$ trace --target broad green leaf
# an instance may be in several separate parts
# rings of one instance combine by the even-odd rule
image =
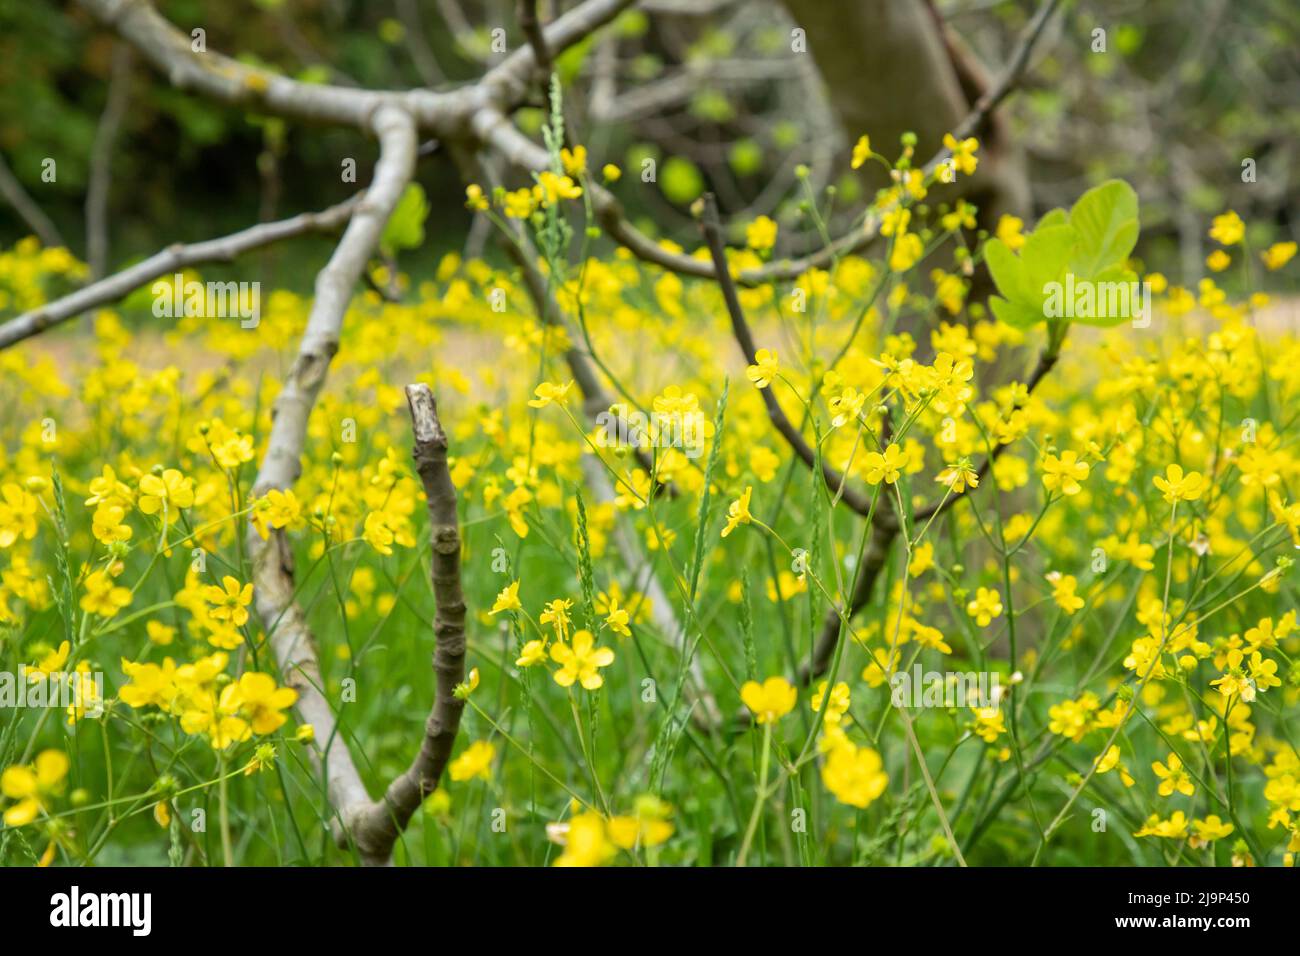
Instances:
[[[1060,225],[1065,225],[1069,223],[1068,215],[1064,209],[1060,208],[1055,208],[1044,215],[1039,221],[1036,228],[1045,228]]]
[[[1094,291],[1095,305],[1093,317],[1075,317],[1072,321],[1082,325],[1101,327],[1112,327],[1128,322],[1137,317],[1141,302],[1134,301],[1134,294],[1141,296],[1141,289],[1137,282],[1138,276],[1130,270],[1115,268],[1098,274],[1091,282]],[[1103,298],[1108,299],[1112,295],[1118,296],[1118,308],[1103,309]]]
[[[1044,287],[1049,283],[1062,281],[1075,248],[1077,237],[1074,229],[1067,225],[1056,225],[1044,228],[1040,226],[1027,239],[1021,250],[1021,258],[1026,284],[1033,293],[1032,302],[1041,304],[1045,296]]]
[[[1119,180],[1111,180],[1086,192],[1073,206],[1069,219],[1079,238],[1079,247],[1072,264],[1076,277],[1092,279],[1104,271],[1121,265],[1132,251],[1137,241],[1139,228],[1137,195],[1128,184]]]
[[[1000,297],[994,296],[989,299],[990,307],[997,318],[1008,325],[1021,329],[1027,329],[1040,322],[1044,321],[1045,316],[1041,307],[1033,307],[1017,302],[1011,302]]]
[[[986,263],[998,289],[1008,300],[1029,304],[1035,300],[1026,278],[1025,270],[1020,258],[1000,239],[994,238],[988,241],[984,248]]]
[[[411,183],[405,189],[385,227],[380,242],[381,248],[387,255],[392,255],[401,250],[420,248],[424,241],[424,222],[428,214],[429,209],[423,188],[417,183]]]

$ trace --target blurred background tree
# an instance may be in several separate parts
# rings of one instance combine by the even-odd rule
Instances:
[[[587,144],[594,166],[613,161],[630,173],[620,192],[633,218],[656,233],[694,245],[688,207],[705,189],[715,192],[725,215],[739,222],[767,213],[783,223],[779,254],[798,254],[817,244],[815,232],[798,218],[795,168],[806,164],[814,188],[836,187],[835,208],[846,212],[880,187],[879,170],[849,171],[849,147],[864,132],[885,155],[896,154],[903,130],[918,134],[917,158],[926,158],[1000,70],[1038,4],[1029,0],[780,0],[646,0],[557,60],[575,140]],[[1070,202],[1088,186],[1110,175],[1129,179],[1139,189],[1144,212],[1142,253],[1150,267],[1195,277],[1207,250],[1201,224],[1212,214],[1234,207],[1268,241],[1297,238],[1295,162],[1300,126],[1294,93],[1300,83],[1300,8],[1286,0],[1117,0],[1063,4],[1037,47],[1019,91],[986,132],[982,176],[971,185],[987,226],[1003,211],[1025,215]],[[171,89],[72,3],[5,3],[0,9],[0,195],[0,240],[7,244],[36,230],[24,194],[77,255],[92,259],[98,230],[109,270],[169,242],[195,240],[342,200],[355,188],[339,174],[345,158],[367,170],[375,145],[351,131],[293,126]],[[184,33],[201,26],[210,47],[301,79],[378,88],[450,88],[473,79],[523,41],[513,0],[243,0],[233,3],[167,0],[159,10]],[[432,200],[429,252],[481,251],[488,231],[461,206],[463,184],[453,163],[441,158],[422,163],[417,177]],[[544,118],[540,97],[517,117],[525,130],[535,130]],[[279,280],[309,286],[312,270],[296,270],[290,257]],[[655,184],[632,189],[647,158],[655,161]],[[551,19],[571,4],[543,1],[542,19]],[[310,241],[269,255],[317,254]],[[403,263],[417,273],[437,260]]]

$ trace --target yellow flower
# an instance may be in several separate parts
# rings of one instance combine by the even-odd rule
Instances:
[[[518,594],[520,582],[516,580],[500,591],[489,613],[493,615],[505,611],[511,611],[522,609]]]
[[[1013,251],[1019,250],[1024,244],[1026,240],[1022,234],[1023,220],[1017,217],[1007,214],[1002,214],[996,226],[995,233],[997,238]]]
[[[462,782],[476,778],[490,781],[492,774],[492,764],[496,751],[495,745],[485,740],[479,740],[472,743],[457,757],[448,764],[448,774],[453,782]]]
[[[83,502],[89,507],[104,503],[128,505],[132,500],[132,493],[129,487],[119,480],[113,468],[105,464],[100,476],[91,480],[88,487],[92,495]]]
[[[20,827],[32,822],[44,810],[48,810],[53,797],[63,792],[70,762],[65,753],[53,749],[44,751],[37,756],[33,766],[17,765],[7,767],[0,777],[0,794],[17,802],[5,810],[3,820],[7,826]]]
[[[1183,767],[1181,760],[1176,753],[1170,753],[1167,758],[1167,764],[1156,761],[1151,764],[1154,772],[1161,780],[1157,791],[1162,796],[1170,796],[1176,791],[1187,796],[1193,795],[1195,790],[1191,777]]]
[[[857,747],[850,743],[845,743],[833,749],[823,765],[822,780],[827,789],[842,803],[862,809],[867,807],[884,792],[889,779],[878,753],[869,747]]]
[[[913,578],[919,577],[934,566],[934,547],[932,542],[926,541],[918,545],[913,549],[908,566],[908,575]]]
[[[111,618],[120,610],[130,604],[132,596],[131,590],[116,585],[111,577],[103,571],[95,571],[88,575],[84,581],[85,593],[79,603],[81,608],[88,613]]]
[[[979,586],[975,598],[968,603],[966,609],[969,616],[975,619],[979,627],[986,627],[995,618],[999,617],[1003,610],[1003,605],[998,591]]]
[[[777,352],[766,349],[759,349],[755,356],[757,364],[747,366],[747,376],[756,387],[761,389],[767,388],[778,375],[779,369]]]
[[[301,505],[292,490],[271,489],[265,496],[255,501],[252,520],[261,538],[266,539],[269,534],[268,528],[282,529],[295,526],[301,521]]]
[[[222,586],[211,585],[204,587],[204,597],[212,607],[209,613],[214,620],[228,622],[236,627],[242,627],[249,619],[248,607],[252,602],[253,586],[250,582],[241,587],[239,580],[228,575],[223,577]]]
[[[609,840],[620,848],[631,851],[639,847],[655,847],[666,841],[674,831],[673,825],[668,819],[672,811],[667,803],[652,795],[645,795],[636,800],[633,816],[612,816],[607,822],[607,832]]]
[[[886,449],[883,455],[877,452],[868,453],[864,458],[865,476],[866,481],[871,484],[879,484],[882,480],[887,484],[892,484],[897,481],[908,462],[908,457],[896,443],[891,443]]]
[[[576,185],[569,176],[559,176],[549,171],[544,171],[538,175],[538,184],[534,189],[534,197],[543,208],[555,205],[562,199],[578,199],[582,194],[582,188]]]
[[[573,635],[571,644],[558,642],[550,647],[550,657],[561,666],[553,675],[555,682],[563,687],[568,687],[577,681],[585,689],[594,691],[602,686],[604,681],[598,670],[613,663],[615,656],[611,648],[595,647],[595,637],[587,630],[578,630]]]
[[[1146,821],[1142,828],[1133,835],[1138,837],[1151,836],[1169,839],[1181,839],[1187,836],[1187,820],[1184,811],[1175,811],[1168,820],[1160,820],[1158,814],[1152,814]]]
[[[188,508],[194,504],[195,496],[193,480],[185,477],[177,469],[165,469],[161,475],[147,474],[140,479],[139,486],[140,495],[138,505],[143,513],[151,515],[164,510],[174,516],[179,509]]]
[[[1226,269],[1231,263],[1231,257],[1224,250],[1219,249],[1213,251],[1205,260],[1206,265],[1212,272],[1220,272]]]
[[[752,515],[749,511],[753,488],[748,485],[740,498],[730,503],[726,525],[721,533],[721,537],[725,538],[740,524],[749,524],[752,520]]]
[[[954,494],[959,494],[968,488],[978,488],[979,480],[978,473],[965,461],[945,468],[936,476],[935,480],[949,487]]]
[[[504,199],[504,211],[507,218],[526,219],[531,216],[536,206],[533,190],[526,188],[522,188],[505,194]]]
[[[1005,717],[999,707],[971,707],[976,719],[973,731],[988,744],[994,744],[1000,735],[1006,732]]]
[[[1281,268],[1297,253],[1297,243],[1293,241],[1275,243],[1261,253],[1261,258],[1268,270],[1273,271]]]
[[[621,178],[622,172],[620,168],[613,164],[605,164],[602,168],[602,175],[606,182],[615,183]]]
[[[103,503],[96,510],[92,518],[92,534],[99,542],[109,545],[118,542],[128,541],[132,536],[133,532],[131,528],[124,523],[125,511],[123,505]]]
[[[548,827],[548,833],[564,844],[564,852],[556,859],[555,867],[592,867],[602,865],[617,853],[617,848],[608,837],[605,820],[596,812],[585,812],[574,816],[569,823]]]
[[[1235,829],[1233,824],[1224,822],[1216,815],[1209,815],[1203,820],[1192,820],[1192,827],[1195,833],[1195,839],[1202,846],[1219,839],[1227,838]]]
[[[746,242],[748,247],[758,252],[768,251],[774,247],[778,232],[778,223],[766,216],[760,216],[746,227]]]
[[[1250,679],[1256,691],[1265,692],[1271,687],[1281,686],[1281,680],[1276,675],[1278,665],[1276,661],[1269,659],[1265,659],[1259,651],[1253,651],[1250,660]]]
[[[278,688],[273,677],[269,674],[257,672],[245,672],[236,683],[228,685],[223,692],[223,709],[237,709],[246,717],[254,733],[261,735],[272,733],[285,723],[288,718],[281,712],[293,705],[298,697],[297,691],[286,687]]]
[[[839,721],[848,710],[851,702],[850,687],[845,681],[839,681],[830,689],[830,700],[823,722],[833,724]],[[810,704],[814,712],[820,712],[827,695],[829,681],[823,680],[819,684]]]
[[[62,671],[70,655],[70,643],[64,639],[58,648],[42,655],[34,666],[26,669],[29,681],[35,682],[55,673]]]
[[[1077,579],[1071,575],[1065,575],[1058,571],[1052,571],[1045,576],[1053,588],[1053,600],[1060,608],[1068,614],[1072,614],[1083,607],[1085,602],[1076,595]]]
[[[856,420],[860,414],[865,404],[866,396],[853,387],[846,387],[842,393],[831,398],[827,404],[832,416],[831,424],[833,428],[838,428],[850,421]]]
[[[0,549],[11,547],[20,537],[29,541],[35,536],[37,528],[36,517],[39,505],[38,500],[21,486],[15,483],[6,483],[0,490]]]
[[[628,626],[629,618],[629,612],[624,608],[619,607],[617,597],[610,597],[608,612],[604,618],[604,623],[615,633],[621,636],[630,636],[631,632]]]
[[[555,599],[546,605],[539,619],[541,624],[551,624],[561,640],[567,638],[571,621],[568,611],[572,608],[573,601],[566,599]]]
[[[863,166],[871,154],[870,139],[865,133],[856,142],[853,148],[851,162],[851,168],[855,170]]]
[[[535,398],[528,401],[528,405],[535,408],[542,408],[553,403],[563,405],[573,382],[571,381],[562,385],[546,382],[540,384],[534,389]]]
[[[1085,462],[1080,461],[1076,452],[1068,449],[1059,456],[1048,454],[1043,463],[1043,484],[1048,491],[1059,490],[1065,496],[1073,496],[1081,490],[1080,482],[1086,480],[1090,472],[1090,466]]]
[[[1161,491],[1167,503],[1174,504],[1179,500],[1198,500],[1206,489],[1206,482],[1200,473],[1192,471],[1185,474],[1179,464],[1168,464],[1165,476],[1155,476],[1153,482],[1157,489]]]
[[[392,545],[395,540],[395,534],[389,523],[388,515],[382,511],[373,511],[366,515],[363,528],[363,539],[382,555],[391,555],[393,551]]]
[[[489,208],[489,203],[481,186],[474,184],[470,184],[466,189],[466,208],[476,211],[487,211]]]
[[[136,710],[149,706],[155,706],[168,711],[178,691],[175,684],[176,668],[171,658],[166,658],[162,666],[152,663],[134,663],[124,659],[121,663],[124,673],[130,678],[130,682],[119,689],[119,699]]]
[[[924,251],[924,247],[921,238],[913,233],[906,233],[898,236],[895,240],[889,260],[889,268],[894,272],[906,272],[920,259]]]
[[[586,172],[587,166],[587,148],[582,145],[575,145],[572,150],[568,148],[561,148],[561,159],[564,170],[572,177],[577,177]]]
[[[945,133],[942,144],[952,153],[952,163],[955,169],[967,175],[972,175],[976,170],[979,158],[974,155],[979,148],[979,143],[976,138],[970,137],[958,142],[951,133]]]
[[[1111,745],[1107,751],[1097,760],[1094,771],[1098,774],[1104,774],[1109,772],[1119,764],[1121,753],[1120,749],[1118,745]]]
[[[788,713],[794,708],[797,698],[797,690],[784,677],[774,676],[766,679],[762,685],[754,681],[748,681],[741,687],[741,698],[760,724],[773,723]]]
[[[1209,236],[1222,245],[1231,246],[1241,241],[1245,233],[1245,224],[1235,211],[1230,210],[1213,218]]]
[[[546,655],[546,641],[539,639],[527,641],[521,650],[521,656],[514,662],[517,667],[527,667],[532,666],[544,660]]]

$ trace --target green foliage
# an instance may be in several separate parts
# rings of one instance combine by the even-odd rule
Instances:
[[[419,248],[425,242],[424,223],[430,209],[423,189],[417,182],[407,186],[383,232],[380,245],[385,254],[392,255],[400,251]]]
[[[698,167],[689,159],[679,156],[672,156],[664,162],[660,171],[660,186],[665,197],[673,203],[684,205],[691,203],[703,193],[705,186],[703,177]]]
[[[1138,197],[1130,185],[1118,180],[1111,180],[1086,192],[1068,212],[1056,208],[1042,218],[1017,255],[1001,238],[990,239],[985,248],[986,262],[1001,295],[990,298],[991,309],[1001,321],[1018,328],[1028,328],[1048,319],[1049,286],[1066,283],[1067,275],[1076,283],[1134,282],[1137,276],[1124,266],[1136,243],[1139,234]],[[1082,317],[1074,319],[1082,324],[1109,326],[1124,320],[1123,315],[1096,318]]]

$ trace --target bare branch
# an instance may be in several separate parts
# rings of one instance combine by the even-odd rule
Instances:
[[[884,565],[893,542],[900,531],[897,515],[891,509],[877,512],[873,519],[870,537],[859,564],[846,617],[851,620],[870,600],[875,581]],[[824,673],[829,666],[838,643],[843,622],[837,609],[832,608],[826,615],[810,661],[799,669],[799,680],[805,684]],[[1049,348],[1042,353],[1026,385],[1030,393],[1037,387],[1058,361],[1056,352]],[[948,495],[939,502],[917,511],[913,518],[913,523],[925,521],[946,511],[966,496]],[[977,471],[982,480],[1005,446],[997,446]]]
[[[954,138],[961,139],[979,133],[986,119],[1017,86],[1026,69],[1033,50],[1043,33],[1060,0],[1044,0],[1033,18],[1025,28],[998,82],[981,96],[970,112],[953,132]],[[930,161],[936,166],[947,157],[948,151],[944,150],[941,155]]]
[[[57,228],[40,207],[30,196],[5,162],[4,157],[0,154],[0,194],[15,210],[22,219],[47,248],[66,247],[66,243]]]
[[[416,127],[407,111],[386,105],[375,114],[373,130],[380,142],[380,154],[372,183],[353,215],[331,258],[317,276],[315,296],[298,355],[275,402],[272,429],[253,491],[256,498],[273,489],[288,489],[300,475],[308,419],[336,351],[345,312],[363,270],[415,167]],[[273,530],[265,541],[251,525],[246,539],[253,570],[254,602],[285,681],[300,694],[296,707],[302,720],[314,726],[318,741],[326,741],[326,752],[320,761],[330,800],[341,820],[344,839],[354,815],[370,806],[370,798],[337,726],[331,704],[323,694],[315,642],[302,609],[296,604],[292,551],[283,530]]]
[[[624,246],[638,258],[679,274],[707,278],[713,275],[712,267],[698,258],[668,250],[633,226],[627,219],[619,203],[608,191],[593,183],[590,188],[594,211],[601,224],[613,240]],[[1000,80],[984,94],[953,132],[960,139],[980,129],[991,112],[1013,91],[1027,67],[1030,56],[1060,0],[1045,0],[1020,39]],[[869,220],[815,253],[797,259],[774,262],[760,268],[741,271],[734,278],[739,285],[752,287],[775,281],[789,281],[814,268],[827,268],[839,258],[860,251],[877,237],[879,223]],[[495,149],[518,167],[536,170],[545,169],[550,160],[544,150],[515,128],[502,112],[489,106],[477,111],[470,121],[479,140]],[[950,151],[943,147],[925,165],[924,170],[931,175],[950,155]]]
[[[424,26],[417,0],[397,0],[396,7],[406,32],[406,46],[418,73],[426,86],[433,86],[446,82],[447,77],[440,67],[426,39]]]
[[[547,25],[542,32],[547,53],[553,58],[581,41],[634,4],[637,0],[586,0]],[[484,75],[475,87],[487,93],[486,100],[496,104],[507,112],[511,111],[527,98],[538,63],[537,55],[531,43],[518,48]]]
[[[97,19],[117,32],[178,89],[197,92],[213,100],[246,107],[256,107],[278,116],[314,122],[326,122],[367,129],[373,112],[382,104],[402,99],[412,112],[428,119],[446,108],[445,96],[420,89],[404,93],[380,92],[320,84],[307,84],[268,71],[257,69],[215,52],[195,52],[191,38],[172,25],[147,2],[140,0],[79,0]]]
[[[127,109],[133,57],[131,47],[120,41],[114,45],[106,105],[97,127],[93,144],[85,207],[87,260],[92,281],[102,278],[107,270],[109,250],[108,219],[108,205],[112,176],[112,162],[116,149],[116,139]]]
[[[552,68],[551,55],[538,17],[537,0],[518,0],[518,18],[520,26],[533,52],[534,60],[534,72],[546,76],[550,75]]]
[[[91,309],[118,301],[136,289],[160,277],[170,275],[187,267],[213,262],[230,262],[242,254],[288,238],[315,232],[333,232],[346,223],[363,198],[361,193],[339,204],[318,212],[300,214],[285,220],[257,225],[226,236],[187,245],[175,244],[132,266],[0,325],[0,351],[53,326],[69,320]]]
[[[455,687],[465,679],[465,624],[466,610],[461,581],[461,550],[455,489],[447,466],[447,440],[430,387],[417,383],[405,387],[414,433],[414,460],[425,491],[430,522],[432,557],[432,585],[436,600],[434,670],[436,677],[435,697],[420,750],[408,769],[389,785],[383,799],[355,812],[349,821],[352,835],[367,864],[387,863],[394,843],[424,799],[435,790],[451,754],[465,702],[455,696]]]
[[[757,364],[756,346],[742,309],[726,257],[713,194],[705,194],[701,226],[731,322],[734,335],[747,362]],[[772,387],[759,390],[771,423],[809,469],[817,467],[817,456],[798,427],[793,424],[780,406]],[[872,512],[871,497],[847,484],[847,477],[823,459],[820,464],[823,479],[833,494],[841,498],[850,509],[865,517]]]

